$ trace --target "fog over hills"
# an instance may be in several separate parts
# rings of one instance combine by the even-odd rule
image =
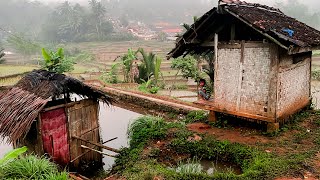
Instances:
[[[126,39],[128,35],[123,33],[131,33],[138,29],[139,33],[147,34],[158,26],[166,27],[167,31],[174,32],[179,31],[180,25],[184,23],[192,24],[194,16],[200,16],[217,5],[218,0],[89,0],[7,0],[9,1],[0,0],[0,28],[4,29],[13,33],[22,35],[40,41],[58,42],[65,41],[88,41],[108,38],[116,33],[122,33],[120,37],[115,39]],[[320,1],[314,0],[246,0],[247,2],[264,4],[279,8],[285,13],[300,20],[313,27],[320,29],[320,10],[316,9],[320,5]],[[4,39],[9,34],[0,31],[0,38]]]

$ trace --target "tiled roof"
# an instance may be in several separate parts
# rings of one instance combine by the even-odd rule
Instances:
[[[255,27],[273,36],[279,36],[275,38],[285,39],[296,45],[301,47],[312,46],[316,46],[320,45],[320,32],[317,30],[295,19],[284,14],[280,10],[256,4],[237,5],[227,4],[224,8],[232,12]],[[286,31],[292,31],[291,35]]]
[[[205,14],[196,22],[191,26],[192,28],[183,35],[177,42],[176,47],[169,53],[169,57],[177,57],[192,51],[194,51],[195,47],[190,45],[194,42],[202,43],[207,37],[211,37],[214,32],[219,25],[219,24],[213,25],[212,22],[219,22],[221,24],[227,24],[226,16],[231,16],[250,26],[256,31],[273,41],[278,41],[285,44],[281,47],[287,47],[286,50],[290,47],[316,47],[320,46],[320,32],[317,30],[295,19],[286,15],[278,9],[264,5],[237,0],[220,0],[218,8],[214,8]]]

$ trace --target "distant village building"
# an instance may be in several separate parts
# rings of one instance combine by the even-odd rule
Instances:
[[[63,75],[41,70],[34,70],[19,81],[16,85],[4,92],[0,92],[0,137],[6,138],[16,147],[27,146],[29,151],[39,155],[47,154],[51,157],[53,161],[63,166],[67,166],[77,168],[84,164],[89,164],[94,168],[102,165],[102,155],[96,151],[101,151],[101,147],[102,140],[100,135],[99,118],[99,101],[109,104],[112,99],[100,91],[92,88],[75,79]],[[77,98],[70,98],[76,94]]]
[[[215,69],[213,101],[208,101],[202,104],[206,108],[211,110],[210,116],[214,121],[215,117],[214,111],[262,121],[268,123],[268,130],[274,130],[278,128],[280,123],[284,123],[290,116],[310,104],[311,100],[311,67],[312,51],[320,48],[320,32],[317,30],[293,18],[287,16],[278,9],[258,4],[248,3],[237,0],[220,0],[218,7],[212,9],[206,13],[197,21],[193,24],[190,30],[177,40],[176,47],[169,53],[169,57],[176,58],[183,55],[192,54],[205,54],[209,52],[214,52],[214,69]]]

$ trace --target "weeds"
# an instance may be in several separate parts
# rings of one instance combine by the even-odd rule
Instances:
[[[192,111],[188,113],[185,120],[186,123],[203,122],[207,122],[208,120],[208,114],[204,111]]]
[[[176,171],[177,173],[186,174],[199,174],[203,173],[203,168],[200,163],[200,161],[196,158],[191,158],[193,159],[188,159],[187,162],[181,162],[179,163],[177,169],[176,167]]]

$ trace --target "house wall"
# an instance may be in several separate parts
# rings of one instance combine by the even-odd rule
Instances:
[[[219,45],[218,58],[216,69],[214,103],[216,108],[223,110],[244,114],[265,117],[272,119],[275,118],[276,104],[276,80],[278,56],[277,55],[278,50],[276,46],[272,44],[253,42],[246,43],[222,45]]]
[[[290,56],[283,51],[280,56],[279,72],[278,79],[277,117],[277,118],[284,119],[295,112],[304,107],[310,102],[311,96],[310,90],[311,86],[310,82],[311,64],[311,53],[298,54]]]

